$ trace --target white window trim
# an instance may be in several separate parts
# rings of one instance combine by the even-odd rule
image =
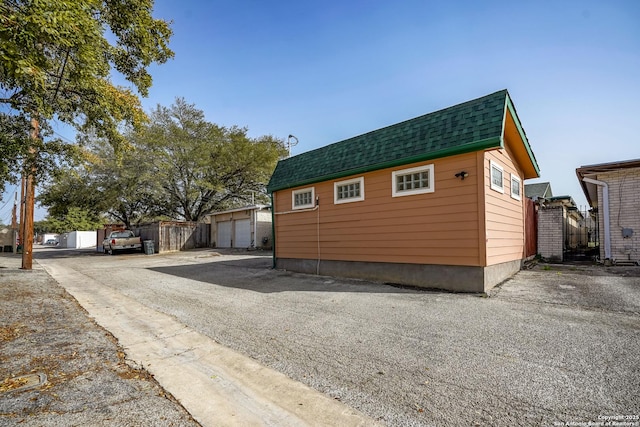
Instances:
[[[512,198],[517,200],[521,200],[521,194],[522,190],[521,183],[521,179],[517,176],[513,174],[510,174],[511,178],[511,196]],[[514,194],[514,181],[517,182],[518,194]]]
[[[491,189],[501,193],[504,193],[504,171],[503,167],[496,163],[492,160],[490,160],[490,183]],[[494,184],[493,179],[493,170],[494,168],[500,170],[502,175],[502,182],[500,187]]]
[[[364,177],[359,177],[357,178],[351,179],[343,181],[335,182],[334,185],[334,204],[339,204],[355,202],[362,201],[364,200]],[[352,198],[344,199],[338,199],[338,187],[350,184],[360,182],[360,196]]]
[[[399,197],[419,194],[430,193],[435,192],[434,171],[434,165],[432,164],[411,168],[395,171],[392,172],[392,197]],[[429,175],[429,186],[424,188],[400,191],[397,191],[396,178],[399,174],[401,176],[424,171],[428,171]]]
[[[292,210],[313,208],[315,205],[315,188],[313,187],[308,187],[306,188],[300,189],[292,191]],[[303,205],[296,206],[295,203],[295,198],[296,194],[306,193],[308,192],[311,191],[311,203]]]

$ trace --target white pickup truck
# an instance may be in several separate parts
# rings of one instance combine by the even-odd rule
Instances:
[[[129,230],[112,231],[108,237],[103,240],[103,248],[105,253],[112,255],[116,253],[116,251],[135,250],[143,250],[141,238],[134,235],[133,231]]]

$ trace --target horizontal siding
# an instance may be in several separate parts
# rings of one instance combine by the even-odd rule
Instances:
[[[524,197],[522,173],[513,162],[508,143],[505,149],[489,151],[485,153],[484,169],[486,186],[485,187],[485,210],[487,266],[524,258],[524,210],[523,201],[511,198],[511,173],[521,178],[521,199]],[[490,188],[490,159],[503,168],[503,182],[504,194]]]
[[[423,255],[421,258],[415,258],[409,263],[406,256],[402,254],[390,253],[381,258],[376,254],[362,253],[356,253],[335,255],[334,261],[350,261],[373,262],[381,262],[405,264],[422,264],[441,265],[464,266],[474,265],[477,261],[477,256],[473,256],[465,257],[458,254],[454,256],[448,256],[437,253]],[[304,259],[306,257],[300,256],[295,257]],[[322,260],[328,259],[325,255]]]
[[[511,219],[505,218],[504,221],[500,218],[494,218],[493,220],[487,221],[487,234],[495,235],[496,232],[514,232],[522,235],[522,230],[519,223],[514,222]]]
[[[492,230],[488,235],[489,239],[493,241],[500,242],[504,243],[503,240],[516,239],[521,235],[521,230]]]
[[[333,181],[313,185],[319,203],[318,210],[292,213],[291,194],[294,189],[276,192],[274,196],[275,207],[277,258],[318,258],[318,239],[320,243],[320,258],[328,260],[460,265],[479,265],[478,211],[476,154],[472,153],[430,162],[423,162],[364,174],[364,200],[359,202],[334,204]],[[392,197],[392,171],[434,163],[435,181],[435,192],[401,197]],[[453,175],[463,170],[467,171],[470,176],[463,181]]]
[[[416,238],[399,242],[396,240],[385,243],[385,250],[391,250],[403,252],[405,249],[408,252],[418,249],[424,250],[423,253],[427,253],[431,249],[450,253],[456,251],[458,251],[469,254],[474,253],[477,245],[475,241],[464,239],[453,240],[447,239],[431,239],[427,240]],[[347,240],[337,237],[333,239],[321,237],[321,245],[325,252],[329,248],[361,248],[361,253],[374,253],[377,251],[376,244],[380,240],[369,240],[370,245],[362,247],[361,241]]]

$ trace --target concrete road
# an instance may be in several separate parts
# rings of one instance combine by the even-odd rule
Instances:
[[[35,253],[38,260],[104,326],[200,421],[199,412],[216,424],[222,419],[233,425],[233,418],[244,410],[252,423],[268,425],[332,424],[296,408],[308,409],[312,415],[327,411],[355,425],[377,422],[388,425],[564,425],[602,421],[616,415],[635,422],[640,414],[640,281],[633,268],[628,275],[613,275],[601,269],[547,267],[520,273],[489,297],[403,289],[375,283],[296,274],[270,270],[271,258],[257,254],[219,254],[210,250],[151,256],[132,254],[114,256],[52,249]],[[320,392],[296,401],[298,387],[287,382],[288,377]],[[226,393],[243,404],[221,410],[213,404]],[[221,383],[215,394],[203,394],[201,383]],[[268,389],[271,382],[287,384],[281,388]],[[127,341],[129,335],[142,336],[142,341]],[[195,394],[193,406],[183,400]],[[194,379],[177,384],[183,376]],[[197,351],[204,346],[208,349],[206,355]]]

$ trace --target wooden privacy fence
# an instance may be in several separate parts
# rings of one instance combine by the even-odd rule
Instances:
[[[210,234],[210,224],[191,222],[169,221],[162,221],[154,223],[148,224],[133,228],[134,233],[141,236],[142,240],[154,240],[154,251],[158,253],[174,251],[179,251],[209,246]]]
[[[524,201],[525,213],[525,258],[537,255],[537,243],[538,229],[537,206],[534,201],[526,197]]]

